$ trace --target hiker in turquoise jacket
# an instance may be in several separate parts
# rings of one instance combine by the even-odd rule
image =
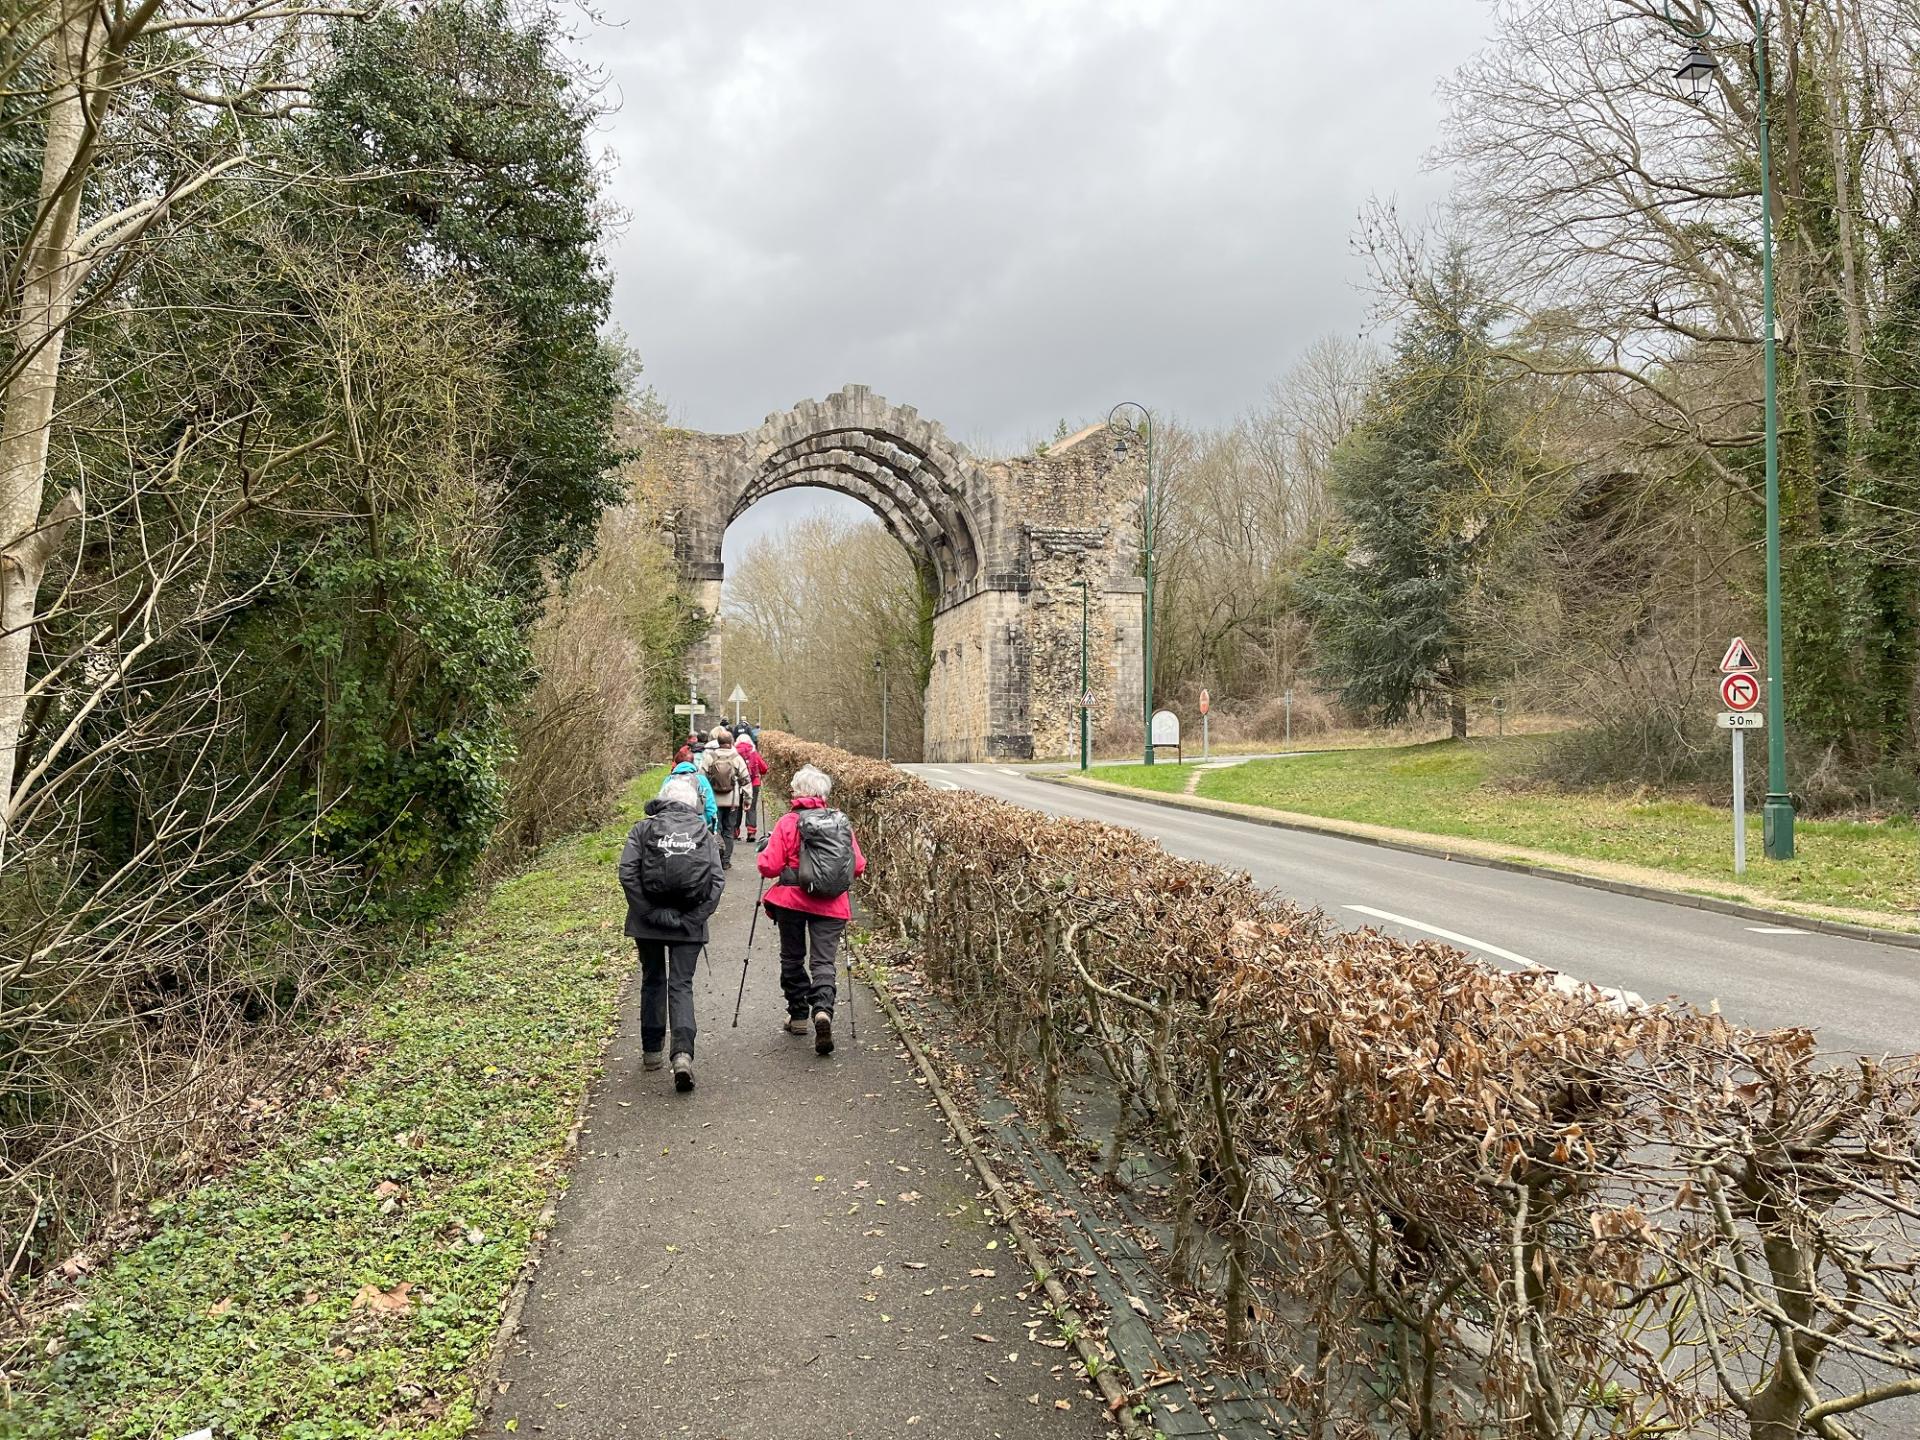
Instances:
[[[719,813],[715,796],[709,780],[689,758],[675,765],[669,777],[684,775],[692,777],[695,781],[701,798],[705,823],[709,831],[717,835],[719,831]]]

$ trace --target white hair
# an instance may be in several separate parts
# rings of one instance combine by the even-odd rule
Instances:
[[[789,792],[794,798],[811,797],[824,799],[829,795],[833,784],[832,777],[809,763],[796,771],[789,782]]]
[[[657,798],[682,805],[697,810],[701,808],[701,801],[698,789],[692,777],[687,775],[675,775],[669,777],[661,787]]]

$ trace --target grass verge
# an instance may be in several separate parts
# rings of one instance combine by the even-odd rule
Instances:
[[[603,830],[560,842],[473,905],[424,959],[376,985],[354,1023],[370,1055],[337,1098],[313,1105],[260,1154],[221,1179],[153,1208],[157,1232],[83,1284],[56,1340],[57,1351],[0,1415],[0,1435],[28,1440],[151,1440],[211,1427],[219,1440],[346,1440],[350,1437],[461,1436],[475,1423],[477,1391],[505,1301],[526,1259],[540,1215],[564,1177],[565,1145],[587,1082],[596,1070],[632,953],[621,933],[614,865],[633,809],[659,777],[636,781],[627,812]]]
[[[1201,798],[1442,836],[1472,838],[1578,858],[1663,871],[1694,881],[1716,882],[1788,901],[1906,915],[1920,911],[1920,827],[1905,818],[1878,822],[1808,821],[1797,826],[1797,858],[1786,865],[1762,860],[1760,817],[1750,810],[1747,873],[1734,876],[1729,812],[1684,798],[1596,792],[1568,792],[1515,785],[1543,742],[1527,736],[1352,751],[1251,762],[1204,773],[1195,793]],[[1095,778],[1137,788],[1179,793],[1187,780],[1178,766],[1103,768]]]

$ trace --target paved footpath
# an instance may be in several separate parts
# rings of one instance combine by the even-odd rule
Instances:
[[[811,1039],[783,1034],[775,932],[761,918],[740,1029],[729,1028],[757,879],[743,846],[695,985],[700,1033],[694,1094],[676,1096],[668,1073],[641,1070],[637,976],[582,1133],[579,1163],[528,1296],[484,1434],[506,1436],[817,1440],[883,1437],[1097,1437],[1111,1433],[1101,1405],[1059,1347],[1053,1318],[1015,1293],[1030,1276],[1008,1236],[982,1211],[975,1172],[950,1152],[952,1138],[883,1016],[864,992],[855,997],[862,1040],[853,1043],[843,994],[833,1058],[816,1057]]]

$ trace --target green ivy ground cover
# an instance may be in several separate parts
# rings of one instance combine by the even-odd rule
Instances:
[[[475,1422],[475,1386],[542,1210],[563,1174],[565,1140],[612,1023],[621,979],[633,968],[613,869],[632,810],[602,831],[561,842],[476,904],[422,960],[377,985],[357,1024],[372,1052],[338,1097],[297,1117],[267,1150],[221,1179],[154,1209],[158,1232],[92,1278],[58,1338],[61,1349],[0,1417],[0,1435],[28,1440],[166,1440],[210,1426],[218,1440],[342,1440],[346,1437],[464,1435]],[[651,794],[657,775],[636,783],[630,801]]]

